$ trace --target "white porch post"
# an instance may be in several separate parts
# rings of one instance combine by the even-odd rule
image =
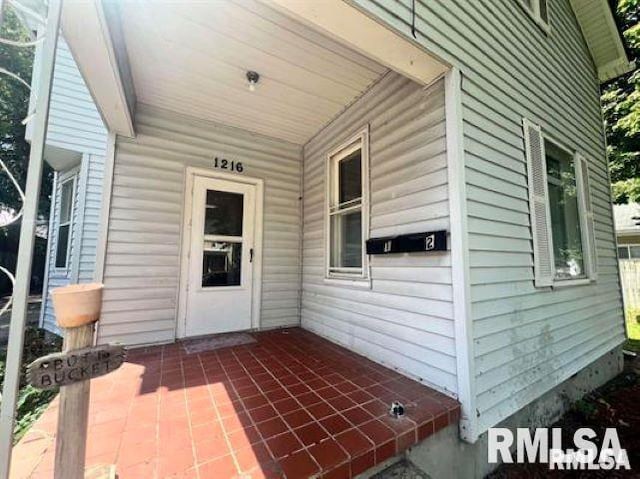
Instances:
[[[0,479],[8,479],[10,468],[16,403],[18,394],[27,310],[37,214],[40,193],[44,146],[48,121],[49,105],[62,4],[62,0],[49,0],[49,4],[45,37],[42,49],[42,65],[40,72],[33,125],[33,132],[26,183],[23,216],[21,226],[10,328],[8,342],[6,370],[0,414]]]

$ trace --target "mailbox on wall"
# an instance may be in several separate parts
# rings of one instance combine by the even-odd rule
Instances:
[[[416,233],[380,238],[373,238],[366,241],[366,253],[372,255],[417,252],[446,251],[447,247],[447,232],[443,230],[441,231]]]

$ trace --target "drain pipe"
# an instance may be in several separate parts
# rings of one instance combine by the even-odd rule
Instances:
[[[5,379],[2,394],[2,402],[0,412],[0,479],[9,479],[16,405],[18,396],[27,311],[38,204],[43,166],[43,156],[48,120],[49,104],[62,6],[62,0],[49,0],[47,22],[42,50],[41,66],[32,127],[33,131],[25,190],[24,209],[21,225],[8,344]]]

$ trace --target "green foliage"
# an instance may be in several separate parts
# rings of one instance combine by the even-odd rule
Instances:
[[[20,380],[20,390],[17,404],[15,432],[14,440],[18,441],[31,425],[42,413],[58,392],[54,390],[40,391],[26,384],[25,367],[38,357],[62,350],[62,339],[41,329],[30,327],[25,331],[25,347],[23,353],[23,370]],[[6,353],[6,349],[0,348],[0,385],[4,383]]]
[[[606,131],[613,197],[616,203],[625,203],[629,201],[640,201],[640,69],[636,67],[633,71],[613,80],[604,86],[602,96],[603,113],[606,125]],[[618,0],[616,12],[618,22],[622,29],[630,60],[640,64],[640,0]]]
[[[612,183],[612,191],[617,203],[640,202],[640,176],[635,178],[631,178],[624,180],[620,180]]]
[[[29,145],[25,140],[25,127],[21,122],[28,116],[29,92],[28,88],[16,80],[4,74],[0,74],[0,155],[7,166],[12,172],[20,184],[24,189],[29,155]],[[4,68],[30,83],[34,51],[34,47],[26,48],[0,44],[0,64]],[[26,41],[30,39],[29,33],[22,25],[17,17],[11,9],[5,8],[3,23],[0,26],[0,37],[20,41]],[[21,201],[19,196],[6,174],[3,171],[0,175],[0,208],[15,211],[20,209]],[[53,172],[49,166],[45,164],[41,196],[39,205],[40,219],[47,218],[50,204],[49,198],[53,176]]]

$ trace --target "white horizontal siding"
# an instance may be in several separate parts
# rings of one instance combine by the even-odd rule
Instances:
[[[87,88],[69,49],[63,37],[59,37],[52,86],[46,142],[47,146],[61,148],[70,151],[103,156],[105,152],[107,133],[99,113]],[[33,78],[37,82],[41,55],[41,45],[37,46],[35,55]],[[35,104],[35,98],[33,94],[38,90],[35,82],[30,100],[31,107]],[[26,135],[29,140],[32,132],[28,124]]]
[[[229,127],[190,118],[140,105],[136,119],[137,138],[133,140],[119,138],[117,142],[104,276],[105,286],[102,317],[99,332],[99,342],[120,341],[126,344],[150,343],[173,340],[175,336],[180,263],[180,246],[184,197],[185,170],[187,166],[212,168],[215,154],[243,162],[243,175],[265,179],[263,250],[263,286],[261,316],[261,328],[267,328],[299,324],[299,279],[301,150],[299,146]]]
[[[86,155],[86,166],[88,169],[86,176],[84,203],[84,217],[82,225],[82,235],[79,250],[79,257],[77,260],[77,265],[78,282],[82,283],[93,281],[95,276],[96,251],[98,239],[98,232],[100,229],[100,216],[104,173],[104,156],[92,155]]]
[[[416,27],[419,41],[463,72],[463,109],[472,310],[474,333],[478,425],[479,433],[499,422],[605,353],[625,338],[616,264],[597,75],[568,0],[549,2],[551,30],[548,36],[535,24],[515,0],[472,0],[465,2],[416,2]],[[550,291],[536,290],[533,285],[533,265],[529,217],[526,169],[521,123],[523,116],[542,125],[543,130],[589,158],[595,213],[599,276],[597,284]],[[360,7],[409,36],[411,16],[411,0],[356,0]]]
[[[73,238],[69,269],[65,272],[56,270],[54,266],[57,241],[58,211],[52,207],[52,230],[49,234],[47,291],[43,294],[43,321],[45,328],[56,332],[55,320],[48,292],[54,288],[76,282],[93,281],[100,205],[102,194],[102,183],[107,133],[96,107],[65,41],[60,36],[57,50],[52,88],[46,141],[47,147],[56,147],[68,150],[69,154],[80,153],[82,158],[81,171],[77,179],[77,194],[72,232]],[[41,50],[37,47],[34,65],[34,79],[38,70]],[[55,205],[59,204],[59,185],[55,196]],[[35,99],[31,98],[32,105]]]
[[[419,85],[391,72],[310,141],[304,148],[304,203],[302,323],[304,327],[376,360],[401,370],[455,396],[457,388],[453,324],[450,253],[370,256],[371,289],[352,288],[324,282],[324,248],[325,169],[327,154],[364,126],[370,124],[370,237],[374,237],[449,228],[444,111],[444,86],[441,80],[425,92]]]

